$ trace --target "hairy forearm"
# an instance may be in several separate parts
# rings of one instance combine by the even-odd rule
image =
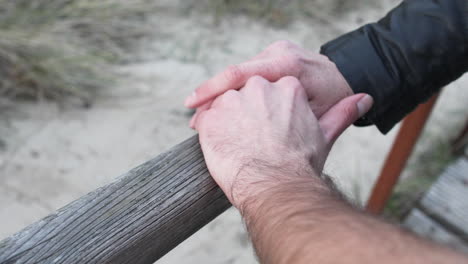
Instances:
[[[261,263],[408,263],[464,263],[468,260],[456,253],[420,239],[393,226],[352,208],[331,188],[316,176],[311,176],[297,179],[264,189],[253,198],[249,199],[241,209],[245,221]]]

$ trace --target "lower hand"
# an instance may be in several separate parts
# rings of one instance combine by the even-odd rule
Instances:
[[[210,108],[199,115],[194,125],[199,134],[201,145],[209,171],[236,208],[242,208],[245,201],[260,194],[263,190],[282,182],[293,181],[305,177],[311,177],[312,172],[321,173],[324,163],[334,141],[352,123],[367,112],[372,105],[372,98],[364,94],[354,95],[341,101],[331,108],[318,120],[310,108],[306,91],[296,77],[283,77],[274,84],[259,76],[249,79],[246,84],[240,91],[230,90],[214,100]]]

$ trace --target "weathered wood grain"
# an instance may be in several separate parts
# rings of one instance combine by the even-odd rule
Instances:
[[[230,203],[208,173],[198,141],[196,135],[168,151],[132,170],[107,186],[98,189],[77,200],[45,218],[35,223],[16,234],[0,242],[0,264],[15,263],[140,263],[152,263],[161,257],[210,221],[230,207]]]
[[[426,214],[435,219],[456,234],[463,240],[468,241],[468,160],[465,158],[461,158],[448,167],[431,188],[421,201],[421,208]]]
[[[411,212],[408,216],[403,223],[403,227],[411,230],[415,233],[423,237],[428,238],[436,242],[446,245],[450,247],[458,250],[465,253],[468,253],[468,244],[452,233],[443,226],[426,215],[420,210],[415,208]]]

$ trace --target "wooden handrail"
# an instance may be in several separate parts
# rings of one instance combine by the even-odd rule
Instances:
[[[26,228],[14,235],[0,242],[0,264],[20,263],[116,263],[149,264],[154,262],[231,206],[224,194],[211,177],[206,167],[197,137],[194,136],[168,151],[132,170],[108,185],[90,193]]]
[[[0,264],[25,263],[124,263],[147,264],[153,263],[231,206],[224,194],[211,177],[206,167],[198,140],[198,136],[194,136],[155,158],[143,164],[120,177],[113,182],[86,195],[8,238],[0,242]],[[373,192],[367,208],[370,212],[378,213],[382,210],[408,158],[437,98],[434,97],[405,120]]]

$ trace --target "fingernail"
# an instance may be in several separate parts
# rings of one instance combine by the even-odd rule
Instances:
[[[357,103],[357,105],[359,116],[360,117],[364,116],[371,108],[373,104],[373,98],[369,95],[367,94],[361,98]]]
[[[185,99],[184,104],[186,107],[190,107],[195,102],[196,98],[196,92],[193,92],[190,96]]]

